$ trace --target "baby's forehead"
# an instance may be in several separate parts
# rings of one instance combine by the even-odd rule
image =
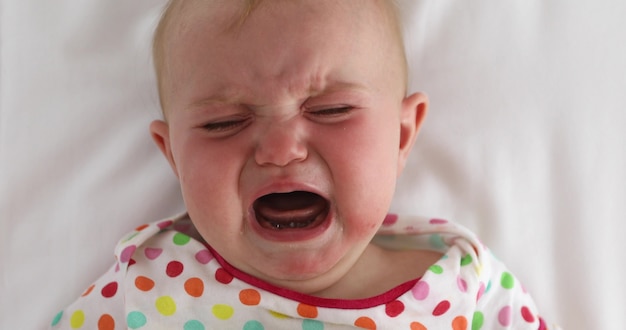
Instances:
[[[370,49],[368,53],[380,63],[385,62],[401,63],[397,77],[402,79],[406,85],[406,67],[406,60],[395,13],[390,1],[385,0],[211,0],[173,0],[155,34],[154,58],[162,104],[165,92],[171,89],[168,82],[171,73],[177,72],[182,55],[187,62],[194,55],[188,52],[181,53],[181,49],[190,49],[193,53],[207,51],[214,56],[212,63],[219,62],[223,64],[233,57],[243,57],[242,53],[254,53],[272,48],[279,48],[287,52],[297,53],[310,46],[310,52],[301,54],[303,59],[318,56],[334,56],[317,52],[317,45],[336,42],[358,45],[378,44],[380,49]],[[264,68],[271,64],[264,62],[259,64],[258,57],[246,62],[248,67],[265,63]],[[336,54],[341,54],[339,48],[346,49],[345,46],[326,50]],[[379,50],[386,49],[383,59]],[[352,66],[357,66],[359,62],[352,61]],[[264,43],[253,42],[265,39]],[[317,63],[312,59],[309,64]]]
[[[170,0],[161,21],[178,21],[177,27],[185,27],[185,22],[193,17],[204,17],[212,22],[217,31],[224,32],[232,31],[246,24],[252,24],[255,15],[277,12],[286,7],[299,8],[298,14],[307,13],[312,17],[317,17],[321,19],[327,16],[337,16],[342,15],[344,20],[351,16],[365,19],[369,24],[373,24],[381,27],[385,25],[393,27],[394,32],[400,33],[398,14],[393,0],[264,0]]]

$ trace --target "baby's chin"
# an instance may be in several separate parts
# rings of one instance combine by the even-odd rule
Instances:
[[[232,264],[240,264],[240,270],[276,286],[283,287],[295,291],[308,294],[320,291],[333,284],[346,274],[360,254],[354,244],[342,237],[343,231],[336,221],[331,220],[331,224],[325,231],[323,235],[317,236],[315,240],[311,240],[300,242],[289,242],[263,241],[255,243],[253,258],[240,259]]]

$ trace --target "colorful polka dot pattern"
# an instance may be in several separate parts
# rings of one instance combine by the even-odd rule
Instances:
[[[149,329],[158,328],[196,330],[221,328],[255,330],[282,328],[312,330],[343,329],[347,326],[365,329],[403,329],[418,330],[433,329],[476,330],[497,328],[508,329],[549,329],[536,312],[535,305],[513,275],[491,256],[470,232],[445,220],[437,219],[422,220],[389,215],[385,220],[377,240],[388,247],[437,249],[446,254],[437,263],[431,266],[421,279],[399,297],[384,301],[372,299],[370,308],[350,308],[352,301],[337,301],[341,308],[320,307],[308,301],[295,301],[266,290],[252,286],[230,273],[203,244],[193,225],[185,218],[140,226],[120,242],[116,250],[118,262],[101,278],[88,288],[75,303],[54,317],[50,325],[55,329]]]

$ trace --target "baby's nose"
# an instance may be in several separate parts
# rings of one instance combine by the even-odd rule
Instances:
[[[283,167],[295,162],[303,161],[307,158],[308,154],[307,146],[305,142],[305,133],[297,119],[278,123],[270,123],[259,133],[255,153],[255,159],[256,163],[262,166],[266,166],[270,165]]]

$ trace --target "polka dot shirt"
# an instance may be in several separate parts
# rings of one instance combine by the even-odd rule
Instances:
[[[436,329],[471,330],[490,329],[548,329],[548,325],[538,316],[535,304],[516,278],[466,229],[444,220],[388,215],[374,242],[390,249],[428,249],[440,251],[445,255],[421,277],[403,284],[381,295],[365,299],[351,300],[319,298],[276,287],[246,274],[231,266],[204,242],[189,219],[185,215],[172,220],[160,221],[139,227],[120,241],[116,248],[116,263],[72,304],[51,320],[51,329],[181,329],[185,330],[228,329],[254,330],[277,329],[329,330],[334,329],[400,329],[415,330]]]

